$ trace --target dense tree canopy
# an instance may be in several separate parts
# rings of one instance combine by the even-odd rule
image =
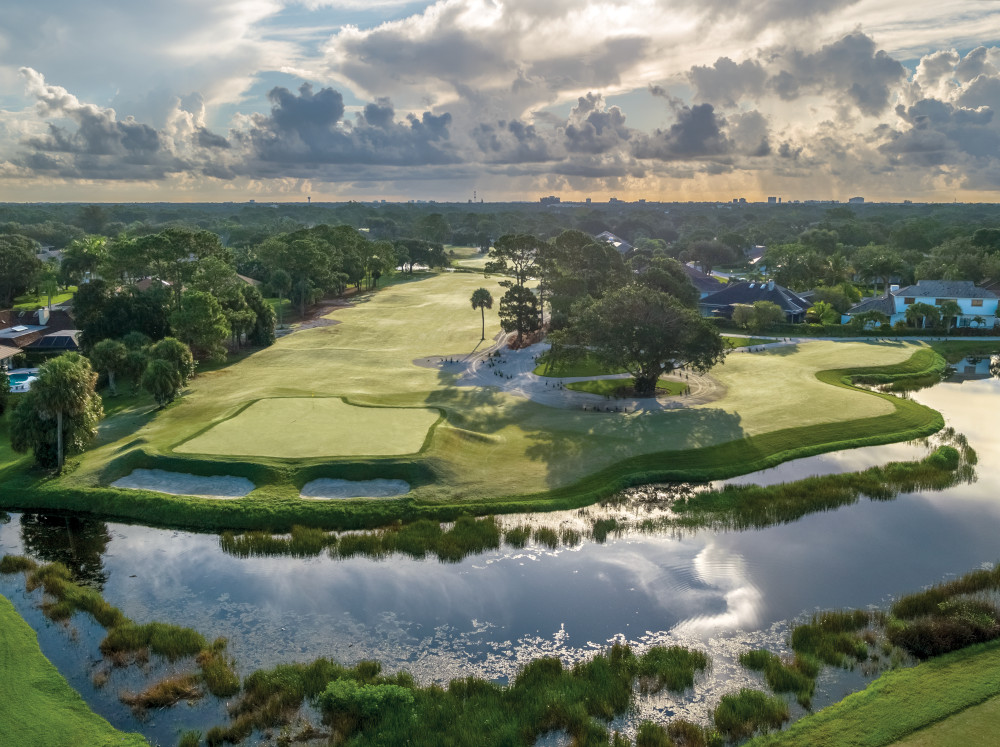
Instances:
[[[0,308],[7,308],[12,304],[15,297],[29,288],[42,268],[42,262],[36,258],[36,244],[32,239],[16,234],[0,234]]]
[[[632,374],[636,395],[653,395],[659,377],[682,365],[701,371],[707,370],[723,359],[724,351],[723,342],[715,326],[672,296],[658,290],[634,283],[612,291],[582,307],[570,327],[556,337],[556,343],[564,349],[588,349],[610,368],[621,368]]]

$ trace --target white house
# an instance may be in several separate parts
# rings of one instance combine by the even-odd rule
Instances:
[[[878,310],[889,316],[890,322],[906,321],[906,309],[917,303],[940,306],[947,301],[957,302],[962,314],[952,323],[958,327],[984,327],[991,328],[997,324],[998,296],[991,290],[977,286],[971,281],[920,280],[917,284],[899,288],[891,286],[887,295],[879,298],[868,299],[848,310],[841,321],[848,322],[853,315],[871,310]]]

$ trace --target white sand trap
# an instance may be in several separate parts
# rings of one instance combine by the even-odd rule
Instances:
[[[200,476],[154,469],[136,469],[130,474],[112,483],[113,487],[154,491],[169,494],[221,499],[233,499],[246,496],[256,487],[249,479],[233,476]]]
[[[311,481],[304,486],[300,494],[302,498],[321,499],[343,499],[364,497],[371,498],[383,498],[392,497],[409,493],[410,485],[403,480],[387,479],[377,479],[361,481],[322,478]]]

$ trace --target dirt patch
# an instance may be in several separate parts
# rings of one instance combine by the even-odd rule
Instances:
[[[147,490],[174,495],[192,496],[219,499],[234,499],[244,497],[255,489],[255,485],[246,478],[231,476],[202,476],[159,470],[136,469],[130,474],[112,483],[112,487],[131,489]]]
[[[341,323],[337,320],[324,318],[336,308],[349,308],[356,305],[348,301],[341,299],[334,299],[318,303],[308,309],[305,317],[302,321],[284,329],[276,330],[276,336],[281,337],[302,330],[331,326]]]

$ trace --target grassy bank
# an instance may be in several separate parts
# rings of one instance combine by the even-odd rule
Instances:
[[[79,612],[87,613],[108,632],[100,644],[101,654],[111,666],[125,666],[131,663],[145,663],[153,653],[171,662],[194,657],[200,672],[183,675],[188,687],[178,696],[176,677],[154,684],[142,693],[122,695],[120,699],[138,710],[150,707],[161,707],[203,695],[202,686],[215,696],[230,696],[239,690],[239,681],[225,652],[225,639],[219,639],[209,644],[202,635],[192,629],[157,622],[138,624],[129,618],[119,609],[107,603],[98,591],[74,582],[68,568],[59,562],[41,565],[24,556],[5,555],[0,561],[0,574],[25,573],[28,592],[40,587],[44,590],[42,609],[46,617],[54,621],[66,621]],[[165,697],[172,692],[177,698]]]
[[[98,747],[148,745],[141,735],[124,733],[113,728],[107,721],[91,711],[82,698],[69,684],[40,650],[35,632],[18,614],[9,600],[0,596],[0,686],[0,744],[24,747],[76,747],[83,744]]]
[[[878,747],[891,744],[966,709],[1000,695],[1000,679],[995,675],[1000,668],[1000,640],[959,650],[911,668],[886,673],[862,691],[851,695],[838,703],[800,720],[783,732],[758,738],[750,743],[753,747],[771,747],[809,744],[818,747]],[[945,740],[933,744],[962,744]]]

